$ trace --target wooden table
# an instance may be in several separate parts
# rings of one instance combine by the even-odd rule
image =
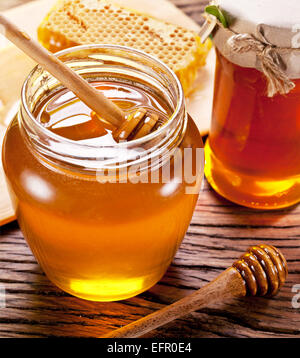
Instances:
[[[163,279],[155,286],[148,291],[132,299],[114,303],[97,303],[85,301],[68,295],[52,285],[44,275],[25,242],[16,222],[0,228],[0,282],[6,289],[6,307],[0,309],[0,337],[97,337],[113,329],[133,321],[191,293],[210,281],[235,261],[249,246],[260,243],[272,244],[280,248],[288,260],[290,274],[285,285],[278,295],[274,299],[260,298],[235,299],[221,304],[215,304],[169,324],[144,337],[177,338],[204,337],[300,337],[300,300],[296,296],[296,285],[300,285],[300,206],[280,211],[268,212],[258,212],[232,204],[215,194],[205,182],[190,226],[185,238],[172,264]],[[189,15],[199,22],[205,1],[197,0],[172,0]]]

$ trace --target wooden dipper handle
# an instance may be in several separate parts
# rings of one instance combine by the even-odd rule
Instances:
[[[271,296],[276,294],[285,281],[288,273],[286,260],[279,250],[272,246],[266,245],[252,246],[241,258],[210,283],[192,294],[162,309],[139,320],[112,332],[101,338],[129,338],[140,337],[148,332],[176,319],[201,308],[213,302],[220,301],[230,297],[242,297],[248,295],[255,295],[262,296],[267,295]]]
[[[2,25],[2,29],[1,33],[9,40],[30,57],[39,64],[63,84],[67,88],[77,95],[83,102],[100,116],[115,126],[119,126],[125,117],[123,111],[111,101],[106,98],[102,93],[98,91],[54,55],[49,52],[38,43],[29,37],[25,32],[21,30],[7,19],[7,18],[0,14],[0,25]]]

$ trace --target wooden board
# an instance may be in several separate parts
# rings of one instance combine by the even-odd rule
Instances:
[[[0,35],[0,124],[4,125],[8,125],[17,110],[20,96],[21,86],[29,72],[36,64]],[[207,134],[209,129],[211,112],[213,89],[214,65],[215,59],[213,50],[211,51],[205,68],[199,70],[198,78],[193,92],[187,100],[187,105],[188,111],[194,119],[203,135]],[[147,0],[113,0],[121,5],[137,9],[137,10],[196,31],[201,27],[197,24],[171,3],[167,0],[155,0],[156,7]],[[40,0],[30,2],[24,5],[5,12],[6,16],[26,30],[32,37],[36,38],[36,30],[41,21],[57,0]],[[6,187],[2,169],[0,167],[0,225],[8,222],[14,219],[14,212],[11,206]],[[2,142],[0,140],[0,152]]]

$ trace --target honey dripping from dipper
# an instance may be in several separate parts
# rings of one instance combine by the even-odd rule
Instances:
[[[171,115],[171,111],[161,98],[156,97],[153,93],[138,89],[128,84],[113,82],[96,82],[92,84],[107,97],[120,107],[126,113],[126,121],[118,128],[100,118],[96,113],[92,111],[70,91],[66,89],[57,92],[49,97],[36,108],[35,114],[40,122],[49,130],[56,134],[71,140],[83,143],[89,145],[104,145],[115,144],[121,140],[128,141],[140,138],[154,131],[164,124]]]

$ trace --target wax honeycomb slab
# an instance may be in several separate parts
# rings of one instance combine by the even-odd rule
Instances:
[[[102,0],[59,0],[41,24],[38,30],[38,37],[41,43],[50,51],[55,52],[72,46],[86,44],[113,44],[127,46],[143,51],[158,58],[172,68],[179,78],[187,95],[196,77],[198,69],[205,65],[206,58],[211,46],[210,39],[202,45],[198,35],[192,31],[186,29],[118,5],[110,1]]]

